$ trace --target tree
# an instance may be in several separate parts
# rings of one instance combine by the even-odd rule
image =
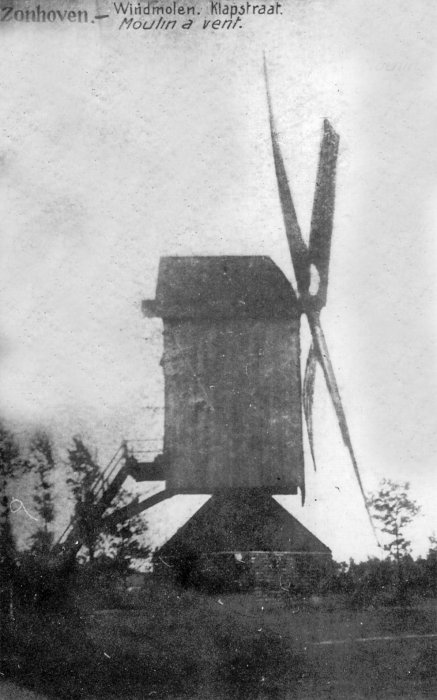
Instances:
[[[437,538],[435,534],[435,532],[433,532],[428,538],[430,546],[429,545],[428,556],[429,557],[437,558]]]
[[[17,476],[17,470],[22,466],[19,447],[13,434],[0,421],[0,613],[7,613],[12,611],[12,589],[16,555],[16,551],[11,522],[11,502],[8,492],[10,481]]]
[[[55,518],[55,511],[52,492],[55,462],[52,443],[48,434],[44,431],[37,431],[30,440],[28,466],[36,474],[36,486],[34,496],[34,502],[36,511],[42,524],[32,536],[32,551],[36,554],[47,556],[53,544],[53,532],[49,529]]]
[[[150,555],[150,548],[142,542],[142,537],[146,531],[147,527],[145,521],[138,515],[116,524],[104,530],[99,541],[99,554],[105,555],[110,561],[117,571],[123,575],[127,574],[134,560],[143,559]],[[116,512],[118,508],[122,507],[132,500],[132,495],[124,489],[118,495],[108,512]]]
[[[425,567],[426,585],[428,592],[435,597],[437,594],[437,538],[434,531],[429,537],[429,548],[425,562]]]
[[[73,438],[74,447],[69,452],[69,460],[72,476],[68,479],[75,501],[74,519],[76,523],[78,538],[86,548],[90,563],[94,563],[96,559],[110,561],[122,574],[127,572],[133,559],[140,559],[146,557],[149,553],[149,548],[141,544],[141,535],[145,533],[146,526],[143,520],[138,516],[122,522],[114,524],[113,519],[108,519],[108,527],[105,526],[105,517],[130,501],[133,497],[126,491],[120,491],[110,505],[102,503],[102,491],[95,491],[95,483],[101,476],[101,470],[92,457],[90,451],[79,437]]]
[[[90,451],[79,436],[74,436],[73,441],[73,448],[68,451],[68,456],[71,475],[66,481],[71,488],[75,503],[74,515],[79,538],[87,549],[90,561],[94,560],[97,544],[101,529],[101,510],[98,506],[98,498],[93,487],[101,472]]]
[[[411,553],[411,543],[405,536],[405,529],[419,512],[420,508],[416,502],[409,497],[409,482],[397,483],[383,478],[378,492],[370,496],[369,505],[373,513],[373,517],[381,523],[381,531],[387,535],[387,540],[383,547],[388,552],[390,557],[396,561],[399,573],[402,559]]]

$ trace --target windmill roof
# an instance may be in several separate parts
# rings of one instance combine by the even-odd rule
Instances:
[[[290,283],[282,272],[268,256],[187,256],[185,257],[164,257],[160,259],[156,296],[154,300],[142,302],[144,313],[148,316],[167,318],[245,318],[299,318],[300,308],[296,295]]]

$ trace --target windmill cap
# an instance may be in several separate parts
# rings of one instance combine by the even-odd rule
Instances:
[[[156,296],[154,300],[143,301],[142,307],[145,316],[177,319],[190,318],[276,318],[295,319],[299,317],[301,311],[297,298],[291,285],[283,273],[268,256],[187,256],[185,257],[164,257],[160,258]]]

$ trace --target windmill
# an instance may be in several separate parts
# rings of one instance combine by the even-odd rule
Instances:
[[[275,126],[266,68],[265,72],[270,131],[280,203],[297,285],[296,291],[272,260],[263,256],[198,256],[161,258],[155,299],[142,302],[144,315],[163,319],[164,351],[162,361],[165,389],[164,449],[153,462],[143,461],[125,442],[95,485],[99,495],[103,528],[109,528],[179,493],[208,494],[212,497],[160,550],[169,560],[187,546],[200,553],[259,552],[279,552],[327,556],[329,549],[271,497],[277,494],[305,494],[302,411],[305,415],[311,452],[314,460],[314,443],[312,414],[316,368],[320,365],[363,497],[364,493],[341,399],[320,321],[320,312],[326,304],[335,194],[335,182],[339,137],[326,119],[324,124],[309,240],[306,245],[298,223]],[[166,481],[164,490],[107,514],[113,499],[128,475],[141,482]],[[312,339],[302,384],[300,365],[300,316],[306,315]],[[74,518],[59,541],[63,547],[78,550],[82,544]],[[311,274],[315,272],[320,280],[315,294],[310,289]]]

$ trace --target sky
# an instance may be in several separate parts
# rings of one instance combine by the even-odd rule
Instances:
[[[376,2],[369,0],[297,0],[284,4],[282,16],[245,18],[241,29],[158,32],[120,30],[111,2],[83,2],[91,14],[109,11],[109,19],[89,24],[51,25],[0,23],[0,114],[1,244],[0,412],[19,430],[26,431],[37,425],[51,428],[61,445],[79,432],[95,446],[103,463],[125,438],[162,440],[163,381],[159,361],[162,350],[160,322],[141,317],[141,299],[153,298],[160,255],[269,255],[292,280],[292,270],[280,210],[272,159],[262,67],[263,51],[268,60],[274,113],[298,216],[304,235],[308,234],[323,118],[328,117],[340,136],[336,203],[328,299],[322,321],[347,413],[351,434],[366,490],[375,491],[382,478],[411,482],[411,495],[423,508],[410,533],[416,553],[427,552],[428,538],[437,527],[433,501],[437,488],[437,349],[436,294],[437,158],[435,135],[437,108],[437,6],[430,0]],[[315,474],[307,453],[307,504],[301,509],[298,497],[277,498],[343,559],[365,557],[377,550],[321,377],[317,382],[315,423],[318,470]],[[148,516],[150,532],[157,544],[166,540],[201,501],[182,495],[156,507]],[[303,361],[308,347],[308,329],[302,321]],[[79,5],[60,0],[55,7]]]

